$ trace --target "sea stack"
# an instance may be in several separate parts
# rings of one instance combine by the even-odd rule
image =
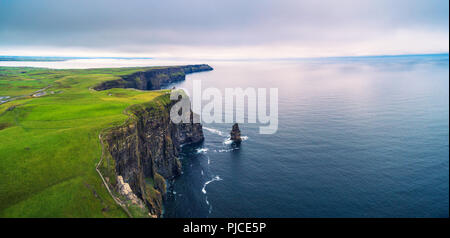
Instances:
[[[240,143],[242,141],[241,137],[241,133],[239,127],[237,123],[235,123],[232,127],[232,129],[230,133],[231,138],[230,139],[235,143]]]

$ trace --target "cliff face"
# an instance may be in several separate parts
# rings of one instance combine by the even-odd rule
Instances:
[[[181,173],[181,165],[178,159],[180,149],[180,145],[201,142],[204,138],[201,124],[197,123],[191,123],[185,123],[175,124],[170,121],[169,113],[171,107],[175,102],[171,101],[168,94],[159,97],[148,103],[140,105],[136,105],[128,109],[130,118],[125,125],[111,129],[103,134],[103,143],[106,148],[107,157],[110,161],[107,164],[112,165],[106,173],[113,177],[121,176],[124,182],[129,184],[133,193],[145,203],[151,214],[157,217],[161,216],[162,210],[162,198],[166,191],[165,179],[173,178]],[[111,186],[117,188],[117,181],[111,180]]]
[[[114,88],[134,88],[144,90],[154,90],[161,89],[162,86],[175,82],[185,80],[185,75],[191,73],[214,70],[209,65],[203,64],[198,65],[175,66],[169,67],[157,67],[151,68],[147,70],[138,72],[128,75],[116,80],[107,81],[97,85],[94,89],[99,91]]]

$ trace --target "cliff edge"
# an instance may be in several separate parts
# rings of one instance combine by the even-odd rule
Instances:
[[[170,109],[177,102],[171,100],[168,92],[146,103],[131,106],[124,112],[130,116],[123,125],[107,129],[101,133],[100,137],[103,148],[101,161],[98,166],[98,170],[106,186],[117,203],[125,209],[129,216],[148,217],[160,217],[163,212],[162,200],[166,192],[166,179],[171,179],[181,174],[181,164],[178,158],[182,145],[202,142],[204,138],[201,123],[193,123],[193,115],[191,111],[190,123],[184,123],[174,124],[170,119]],[[202,64],[200,65],[172,66],[168,67],[152,67],[124,76],[117,80],[105,81],[93,88],[97,90],[104,90],[112,88],[134,88],[144,90],[154,90],[171,83],[184,80],[186,74],[212,70],[209,65]]]
[[[157,90],[166,85],[171,83],[185,80],[185,75],[188,74],[197,72],[210,71],[214,69],[206,64],[201,64],[197,65],[176,66],[160,67],[153,67],[128,75],[123,76],[119,79],[107,81],[103,82],[93,88],[98,91],[105,90],[113,88],[134,88],[142,90]]]
[[[132,106],[125,112],[131,117],[121,126],[111,128],[103,132],[101,137],[103,146],[103,153],[104,159],[99,169],[105,178],[109,186],[116,192],[116,196],[127,206],[144,208],[139,204],[145,204],[151,217],[161,217],[163,209],[162,202],[166,189],[165,179],[171,179],[181,173],[181,164],[178,158],[181,145],[202,142],[204,138],[201,123],[194,123],[191,115],[191,123],[185,123],[175,124],[170,121],[170,107],[176,102],[170,100],[170,94],[164,94],[147,103]],[[122,188],[129,186],[139,201],[130,198],[129,191],[122,192]]]

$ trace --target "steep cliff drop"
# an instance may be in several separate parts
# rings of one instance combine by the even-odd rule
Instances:
[[[239,128],[238,123],[235,123],[232,127],[232,129],[230,133],[230,140],[234,142],[232,143],[239,144],[242,142],[241,133]]]
[[[173,124],[170,119],[170,109],[176,102],[170,100],[170,94],[164,94],[147,103],[130,106],[125,113],[130,116],[123,125],[107,129],[101,133],[100,138],[103,146],[102,159],[98,166],[98,170],[116,202],[123,207],[131,217],[160,217],[163,212],[163,197],[166,192],[166,179],[171,179],[181,174],[181,164],[178,157],[181,145],[199,143],[204,140],[202,125],[198,123],[193,123],[193,115],[191,111],[190,123]]]

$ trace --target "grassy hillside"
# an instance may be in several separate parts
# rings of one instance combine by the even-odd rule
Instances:
[[[130,89],[114,89],[102,91],[95,91],[90,88],[103,81],[117,78],[121,75],[130,74],[144,68],[91,69],[83,70],[58,70],[31,68],[0,67],[0,97],[9,96],[15,99],[0,106],[0,217],[126,217],[125,212],[115,203],[108,193],[95,169],[101,155],[101,147],[98,137],[100,130],[123,123],[127,117],[122,112],[130,105],[148,102],[165,91],[141,91]],[[37,97],[29,96],[44,88],[45,95]]]

